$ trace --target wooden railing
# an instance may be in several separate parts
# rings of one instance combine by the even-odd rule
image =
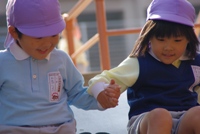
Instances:
[[[107,27],[107,23],[105,9],[105,1],[103,0],[79,0],[75,6],[66,14],[63,15],[65,19],[67,26],[66,24],[66,29],[68,34],[66,35],[68,40],[69,54],[74,62],[76,64],[75,60],[78,55],[87,50],[91,47],[98,42],[99,42],[100,57],[100,61],[101,69],[100,71],[110,69],[110,61],[108,37],[111,36],[115,36],[127,34],[135,34],[140,32],[141,28],[118,29],[108,30]],[[77,18],[88,5],[93,1],[95,2],[96,8],[96,12],[97,28],[98,32],[76,51],[74,51],[73,32],[73,20]],[[196,21],[195,28],[195,32],[198,37],[200,33],[200,12],[199,14]]]
[[[200,34],[200,10],[199,12],[196,20],[195,31],[196,35],[199,36]]]

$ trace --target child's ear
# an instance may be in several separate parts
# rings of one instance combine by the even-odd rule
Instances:
[[[8,31],[14,39],[18,39],[18,35],[15,29],[15,27],[11,26],[9,26],[8,29]]]

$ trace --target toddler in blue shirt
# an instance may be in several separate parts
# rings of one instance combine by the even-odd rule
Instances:
[[[23,134],[21,133],[36,134],[38,133],[43,134],[76,134],[76,122],[72,111],[69,105],[73,105],[84,110],[96,109],[103,110],[103,108],[107,108],[116,106],[118,102],[118,91],[112,90],[119,87],[112,81],[105,90],[108,96],[116,98],[110,100],[112,104],[104,105],[101,107],[95,98],[87,93],[87,87],[83,87],[84,81],[82,76],[77,70],[69,56],[64,52],[55,48],[59,40],[59,34],[65,27],[65,23],[60,13],[60,6],[58,0],[8,0],[6,11],[8,31],[4,46],[7,49],[0,51],[0,119],[0,134]]]

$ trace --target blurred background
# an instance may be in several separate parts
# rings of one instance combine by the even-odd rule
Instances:
[[[151,1],[152,0],[105,0],[105,7],[107,19],[107,28],[110,29],[133,28],[138,28],[143,26],[145,22],[146,16],[146,10]],[[109,37],[109,47],[110,53],[111,67],[117,66],[122,60],[128,56],[132,49],[135,41],[139,34],[128,34],[130,35],[117,36],[113,36]],[[96,10],[94,1],[78,16],[77,21],[79,25],[81,33],[81,41],[84,43],[95,34],[97,33],[96,18],[95,14]],[[101,70],[100,67],[99,50],[98,45],[95,45],[89,49],[86,53],[87,61],[88,59],[89,65],[87,71],[97,71]],[[7,33],[6,22],[5,8],[6,6],[7,0],[0,0],[0,49],[4,49],[3,44]],[[60,0],[62,13],[67,13],[79,0]],[[200,10],[200,0],[188,0],[192,3],[196,10],[196,14],[198,14]]]

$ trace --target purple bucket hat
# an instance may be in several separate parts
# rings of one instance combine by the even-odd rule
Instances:
[[[6,7],[7,26],[13,26],[17,28],[20,32],[26,35],[33,37],[43,37],[55,35],[59,34],[65,27],[65,22],[62,17],[60,10],[60,5],[58,0],[8,0]],[[7,48],[11,45],[14,40],[10,34],[8,33],[3,47]]]
[[[178,23],[194,27],[195,15],[195,10],[191,3],[190,3],[186,0],[153,0],[149,6],[147,10],[147,19],[145,20],[163,20]]]

